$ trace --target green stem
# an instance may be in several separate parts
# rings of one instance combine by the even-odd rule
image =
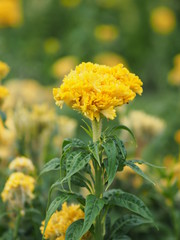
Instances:
[[[19,226],[21,218],[21,215],[20,210],[17,215],[15,225],[13,237],[15,238],[13,238],[14,240],[18,239],[18,234]]]
[[[98,198],[102,198],[104,190],[103,181],[103,169],[95,160],[94,164],[95,172],[95,196]],[[103,227],[102,214],[100,213],[97,217],[95,221],[95,240],[103,240]],[[101,122],[102,121],[98,122],[95,120],[93,121],[92,122],[93,138],[93,142],[97,142],[99,139],[101,135]]]

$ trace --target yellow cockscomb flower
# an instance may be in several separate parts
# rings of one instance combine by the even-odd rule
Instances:
[[[94,64],[89,62],[87,63],[83,63],[78,66],[73,70],[64,78],[63,83],[59,88],[54,88],[53,91],[54,98],[58,106],[62,107],[64,101],[68,105],[74,109],[79,111],[87,117],[92,120],[96,119],[99,122],[101,115],[109,119],[114,119],[116,115],[115,107],[125,104],[134,99],[137,93],[141,95],[142,91],[142,83],[140,79],[135,75],[131,73],[121,64],[114,67],[107,67],[109,66]]]
[[[52,68],[52,72],[55,77],[60,78],[64,77],[64,75],[65,75],[78,64],[79,61],[78,61],[77,57],[73,56],[67,56],[63,57],[59,59],[53,64]]]
[[[15,0],[0,0],[0,27],[15,27],[21,23],[22,21],[22,12],[19,0],[13,1]]]
[[[176,132],[174,136],[175,141],[179,144],[180,144],[180,130],[176,131]]]
[[[171,33],[174,29],[176,25],[176,18],[174,13],[170,8],[163,6],[155,8],[151,13],[150,20],[150,22],[152,27],[155,32],[162,34],[167,34]]]
[[[17,207],[23,208],[25,203],[26,202],[30,202],[34,197],[33,190],[34,192],[35,184],[35,179],[32,177],[24,174],[20,172],[16,172],[11,174],[6,183],[2,193],[1,194],[1,195],[3,202],[7,202],[12,204],[13,206],[11,207]]]
[[[20,173],[20,171],[28,173],[34,172],[35,168],[31,160],[25,157],[16,157],[9,165],[9,169],[12,170],[19,171]]]
[[[2,86],[0,86],[0,101],[4,99],[9,93],[8,89],[6,87]]]
[[[8,65],[5,63],[1,61],[0,62],[0,82],[5,76],[6,78],[6,76],[9,72],[10,69]]]
[[[66,6],[64,7],[69,7],[70,8],[78,6],[80,4],[81,0],[60,0],[61,5]]]
[[[99,40],[107,42],[110,42],[114,40],[118,37],[118,30],[116,26],[112,25],[108,24],[110,25],[98,25],[95,29],[94,33],[96,38]]]
[[[62,204],[62,210],[60,211],[56,211],[51,217],[48,223],[47,227],[45,231],[45,239],[61,240],[65,240],[65,234],[69,226],[75,221],[80,219],[84,219],[84,212],[80,209],[80,205],[76,204],[71,204],[73,205],[68,206],[66,202]],[[42,234],[44,230],[44,220],[40,229],[41,231]]]

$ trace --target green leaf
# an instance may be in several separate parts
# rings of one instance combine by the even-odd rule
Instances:
[[[50,219],[53,214],[58,208],[61,205],[70,198],[70,195],[66,194],[67,193],[62,193],[62,194],[53,200],[48,209],[46,213],[45,223],[44,227],[43,236],[44,238],[44,234],[48,223]]]
[[[55,158],[51,160],[44,165],[42,170],[41,171],[39,176],[41,176],[41,175],[50,171],[59,170],[60,168],[60,160],[59,158]]]
[[[128,166],[138,174],[150,182],[155,185],[155,184],[142,170],[136,165],[135,165],[133,161],[129,160],[128,159],[125,163],[127,167]]]
[[[132,160],[128,160],[131,161],[133,163],[137,163],[141,165],[142,164],[143,164],[156,168],[161,168],[159,169],[163,168],[162,169],[167,167],[159,166],[155,165],[148,162],[146,162],[143,160],[134,159]]]
[[[90,191],[91,192],[90,186],[91,188],[92,186],[92,185],[90,181],[85,176],[81,175],[78,173],[74,175],[73,175],[71,179],[72,183],[77,186],[80,187],[84,187]]]
[[[124,125],[118,125],[120,126],[113,127],[111,130],[111,135],[113,135],[116,131],[124,129],[122,130],[124,130],[128,131],[132,137],[135,143],[136,141],[135,137],[133,133],[129,128]]]
[[[102,145],[104,149],[105,153],[107,157],[107,160],[103,163],[105,163],[106,172],[107,174],[107,178],[108,184],[106,189],[110,186],[114,179],[117,171],[118,166],[117,157],[117,151],[115,142],[111,139],[108,139],[106,142],[102,143]]]
[[[127,156],[127,153],[123,143],[117,136],[113,136],[113,138],[116,144],[118,153],[117,155],[118,163],[118,171],[122,171],[125,165],[125,161]]]
[[[97,216],[98,216],[103,207],[105,202],[104,201],[103,199],[100,199],[93,195],[88,195],[86,199],[85,212],[85,217],[82,229],[78,236],[78,238],[74,238],[71,240],[75,240],[79,239],[89,230]]]
[[[82,120],[85,124],[87,127],[87,129],[82,126],[81,126],[85,131],[92,139],[93,135],[92,129],[87,122],[83,119]]]
[[[127,209],[138,214],[147,219],[153,221],[152,216],[149,210],[143,202],[143,201],[134,195],[129,193],[123,192],[121,191],[123,190],[110,190],[104,193],[104,199],[106,200],[106,204],[119,206]]]
[[[79,232],[81,232],[83,224],[83,219],[80,219],[76,221],[71,224],[68,228],[65,235],[65,240],[75,240],[75,239],[77,240],[77,236],[79,235]]]
[[[71,165],[69,170],[65,177],[62,181],[63,181],[69,178],[73,175],[78,172],[85,167],[86,163],[87,165],[88,163],[91,159],[91,154],[89,154],[85,156],[85,154],[80,152],[79,154],[78,152],[78,154],[74,156],[73,161],[71,161],[72,165]]]
[[[125,234],[129,232],[131,229],[135,227],[144,224],[151,223],[153,222],[149,220],[141,217],[137,215],[131,214],[127,214],[123,216],[116,220],[111,229],[111,233],[110,238],[113,238],[116,234],[121,233]]]
[[[76,150],[74,149],[85,148],[86,146],[86,144],[81,140],[76,138],[72,139],[70,139],[66,138],[63,142],[62,149],[63,149],[63,153],[66,152]]]

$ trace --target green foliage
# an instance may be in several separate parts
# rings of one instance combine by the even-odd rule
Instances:
[[[44,165],[40,173],[40,176],[44,174],[49,172],[50,171],[60,170],[60,160],[59,158],[55,158],[51,160]]]

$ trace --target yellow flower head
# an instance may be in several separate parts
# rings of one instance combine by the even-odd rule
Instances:
[[[67,205],[66,201],[62,206],[62,210],[60,211],[56,211],[51,217],[48,223],[47,227],[45,231],[45,239],[65,240],[65,235],[66,231],[71,224],[75,221],[80,219],[84,219],[84,212],[80,209],[80,205],[74,204],[67,206]],[[45,224],[44,220],[40,229],[41,231],[42,234],[44,230],[44,222]]]
[[[4,99],[9,93],[8,89],[5,87],[0,85],[0,101]]]
[[[0,27],[15,27],[21,23],[22,21],[22,13],[21,9],[20,2],[19,0],[0,0]]]
[[[18,157],[14,159],[9,165],[9,169],[11,170],[20,171],[28,173],[34,172],[35,169],[33,164],[31,160],[25,157]]]
[[[180,130],[179,130],[175,133],[174,137],[175,141],[179,144],[180,144]]]
[[[142,91],[142,83],[140,79],[135,75],[131,73],[121,64],[114,67],[107,67],[109,66],[94,64],[89,62],[87,63],[83,63],[78,66],[73,70],[64,78],[63,83],[59,88],[54,88],[53,91],[54,98],[58,106],[62,107],[63,101],[68,105],[74,109],[79,111],[87,117],[92,120],[97,119],[95,120],[99,121],[101,116],[102,115],[109,119],[114,119],[116,115],[115,107],[125,104],[134,99],[137,93],[141,95]]]
[[[118,36],[118,28],[117,30],[116,26],[112,25],[98,25],[95,29],[95,33],[94,31],[95,36],[97,39],[102,41],[109,42],[115,40]]]
[[[23,208],[25,202],[30,202],[34,197],[33,193],[35,186],[35,179],[30,176],[24,174],[20,172],[16,172],[11,174],[6,183],[2,193],[1,194],[1,195],[3,202],[8,202],[12,204],[13,205],[12,207],[18,206],[19,207]]]
[[[161,6],[163,7],[158,7],[153,10],[151,14],[150,22],[152,27],[155,32],[162,34],[167,34],[171,33],[174,29],[176,25],[176,19],[175,15],[173,11],[167,7]]]
[[[5,63],[1,61],[0,62],[0,82],[2,78],[3,80],[4,76],[5,78],[6,76],[9,72],[10,69],[8,65]]]

